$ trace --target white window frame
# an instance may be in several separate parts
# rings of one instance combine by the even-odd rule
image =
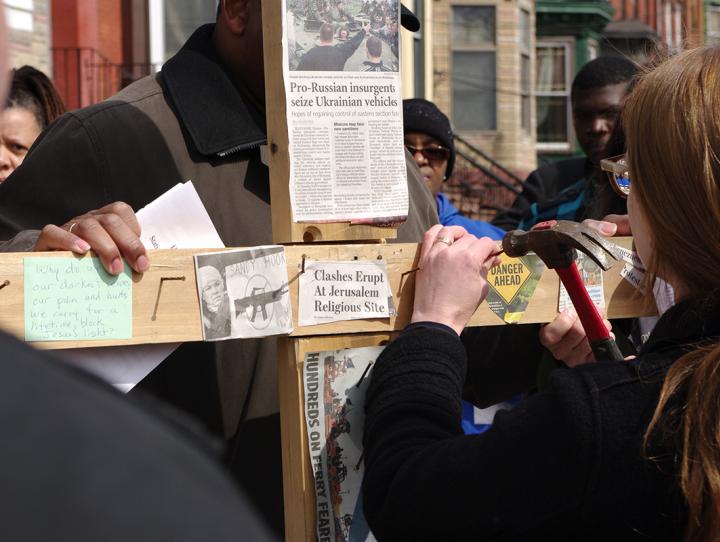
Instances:
[[[462,133],[483,134],[493,135],[498,133],[498,93],[497,89],[498,85],[498,19],[499,9],[498,3],[477,1],[478,2],[454,2],[449,5],[449,19],[448,26],[451,33],[453,29],[454,17],[454,8],[471,7],[484,7],[493,8],[494,12],[494,35],[492,45],[453,45],[451,34],[449,38],[449,65],[451,68],[450,89],[450,93],[452,105],[453,124],[454,122],[454,86],[453,82],[454,72],[454,52],[460,52],[483,53],[481,52],[493,53],[495,57],[495,72],[494,76],[495,94],[495,129],[461,129]]]
[[[532,133],[532,101],[534,100],[533,85],[533,54],[532,43],[532,37],[529,38],[529,47],[525,48],[525,37],[520,34],[520,63],[521,77],[519,93],[521,98],[520,109],[520,129],[522,133],[529,135]],[[528,18],[528,26],[527,31],[533,32],[533,19],[532,12],[527,8],[522,6],[519,8],[521,17],[526,14]],[[523,58],[527,58],[528,66],[528,73],[527,92],[525,92],[522,83]],[[528,118],[524,119],[524,113],[522,101],[523,98],[527,98],[529,103]],[[527,120],[528,125],[526,126],[522,123]],[[523,25],[520,25],[521,30]]]
[[[568,141],[564,142],[542,142],[537,138],[536,148],[538,152],[547,153],[565,153],[573,151],[575,137],[574,136],[574,128],[572,120],[572,113],[571,94],[572,88],[574,59],[573,55],[575,42],[573,38],[569,37],[559,37],[555,38],[545,38],[537,40],[535,46],[537,59],[537,49],[542,48],[555,48],[560,47],[565,50],[565,65],[566,87],[566,91],[539,91],[535,88],[534,98],[541,97],[567,97],[566,116]],[[540,124],[538,118],[536,129]],[[536,111],[538,110],[536,102]],[[539,69],[536,65],[536,70]]]
[[[2,3],[4,8],[7,27],[11,30],[34,33],[34,0],[4,0]]]
[[[165,6],[168,1],[172,2],[172,0],[149,0],[148,5],[149,30],[150,52],[150,62],[153,72],[159,72],[167,59],[165,56],[166,43],[165,26]]]

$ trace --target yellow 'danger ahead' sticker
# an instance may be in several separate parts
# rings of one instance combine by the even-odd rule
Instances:
[[[512,258],[503,253],[500,257],[501,263],[490,271],[488,275],[488,281],[490,288],[487,299],[488,304],[495,314],[507,323],[518,323],[521,319],[530,300],[545,267],[542,261],[534,254],[529,254],[521,258]]]

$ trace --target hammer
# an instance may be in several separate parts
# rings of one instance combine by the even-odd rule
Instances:
[[[624,357],[603,322],[602,318],[587,292],[575,262],[575,249],[584,253],[606,272],[620,258],[613,245],[587,226],[577,222],[552,220],[539,223],[533,227],[531,231],[515,230],[507,233],[502,240],[503,250],[511,257],[521,257],[532,251],[551,269],[555,269],[567,291],[580,319],[597,361],[622,361]]]

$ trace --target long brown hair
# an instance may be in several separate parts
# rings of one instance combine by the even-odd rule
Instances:
[[[641,79],[625,106],[624,121],[633,194],[652,233],[653,248],[647,276],[649,285],[658,276],[675,278],[684,288],[684,297],[699,298],[720,286],[720,109],[720,47],[705,47],[681,53],[665,61]],[[680,457],[680,487],[688,506],[688,519],[684,540],[694,542],[720,540],[720,344],[703,346],[677,360],[667,373],[656,409],[644,439],[646,453],[656,439],[671,443]]]

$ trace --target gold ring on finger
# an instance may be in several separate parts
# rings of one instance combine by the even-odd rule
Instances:
[[[452,238],[446,236],[442,236],[441,235],[437,236],[434,242],[435,243],[443,243],[447,245],[448,246],[452,246],[453,242]]]

